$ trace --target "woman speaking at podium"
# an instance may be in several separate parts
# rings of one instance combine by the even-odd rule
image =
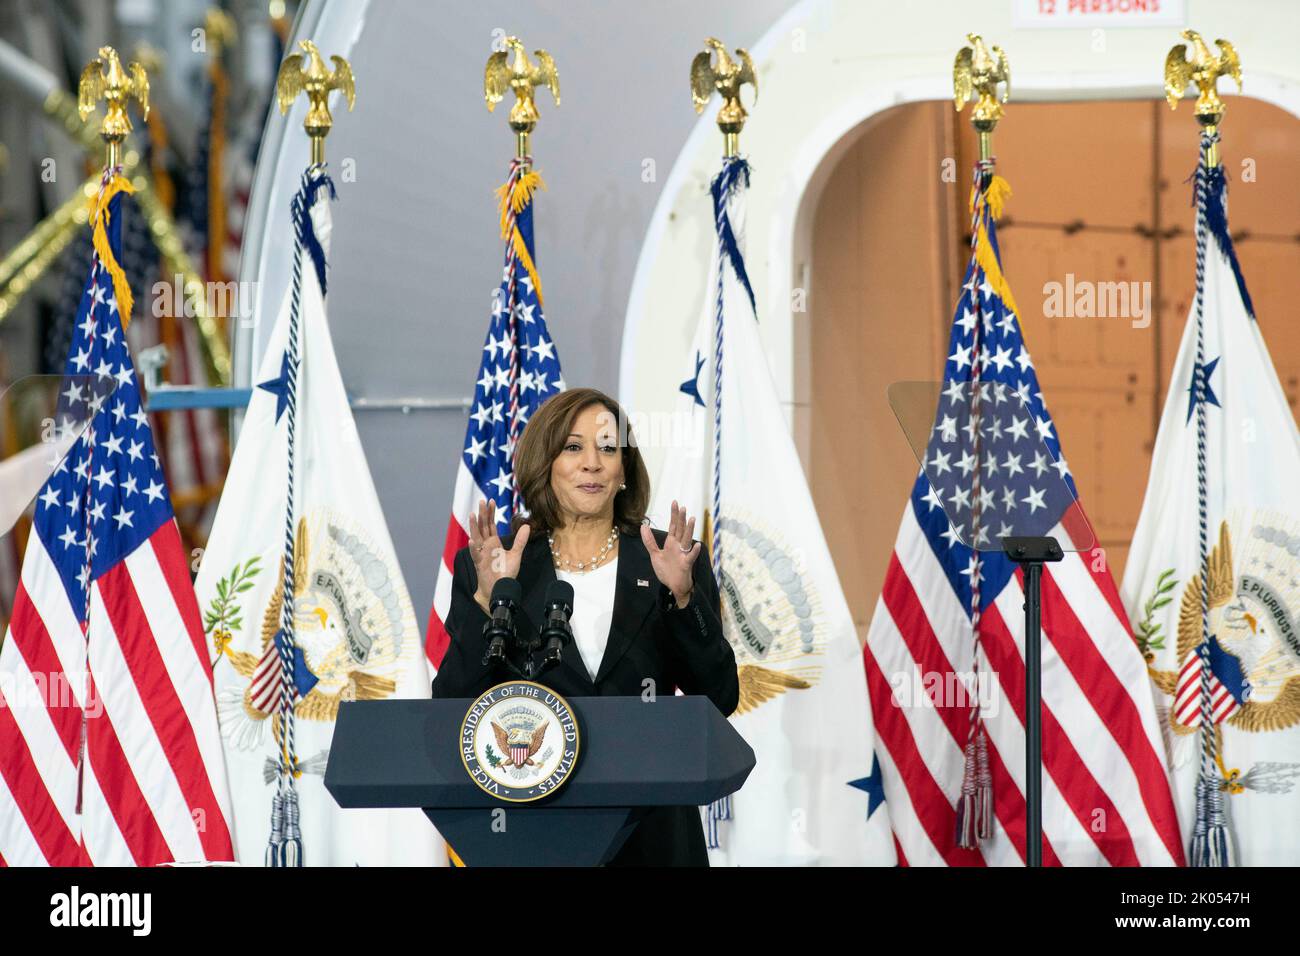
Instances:
[[[616,402],[596,389],[575,388],[557,394],[539,407],[523,431],[514,459],[515,474],[528,518],[514,518],[512,533],[498,536],[494,502],[484,502],[469,523],[470,544],[456,553],[451,603],[446,626],[452,640],[432,687],[433,697],[476,697],[506,677],[482,662],[486,646],[482,635],[489,618],[489,598],[498,579],[517,578],[527,598],[558,578],[573,585],[572,643],[564,647],[560,664],[542,673],[537,680],[564,696],[641,696],[649,688],[656,694],[705,694],[725,716],[733,713],[739,699],[735,654],[723,635],[718,591],[708,558],[692,537],[695,521],[674,503],[667,532],[652,529],[644,517],[650,497],[648,474],[624,413]],[[648,811],[610,865],[707,865],[708,859],[698,807],[659,807]]]

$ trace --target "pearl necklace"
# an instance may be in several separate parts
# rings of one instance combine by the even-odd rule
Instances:
[[[571,566],[569,559],[562,557],[556,550],[552,533],[548,530],[547,537],[556,567],[561,570],[583,572],[594,570],[604,559],[617,542],[618,529],[615,525],[611,530],[605,544],[597,555],[592,556],[590,562],[578,562],[575,568]]]

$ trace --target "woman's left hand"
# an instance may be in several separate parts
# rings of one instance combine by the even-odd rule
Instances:
[[[669,526],[662,549],[657,543],[648,522],[641,525],[641,537],[650,557],[653,569],[660,582],[670,589],[679,607],[685,607],[689,600],[693,585],[693,565],[701,549],[701,543],[695,542],[692,546],[695,517],[687,518],[686,510],[673,501]]]

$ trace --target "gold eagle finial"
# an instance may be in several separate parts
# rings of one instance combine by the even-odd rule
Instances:
[[[537,87],[544,87],[550,91],[558,108],[560,104],[560,86],[555,61],[547,51],[538,49],[533,54],[537,61],[535,66],[529,59],[522,41],[513,35],[505,39],[505,49],[490,54],[485,67],[484,94],[487,108],[491,113],[508,92],[513,91],[517,99],[509,112],[509,126],[516,133],[518,157],[522,159],[529,154],[529,137],[539,119],[534,92]],[[514,63],[510,63],[510,54],[514,53]]]
[[[748,114],[740,99],[740,87],[747,83],[753,88],[755,103],[758,95],[758,82],[751,57],[744,48],[736,48],[734,59],[728,54],[724,44],[711,36],[704,41],[706,50],[696,55],[691,64],[690,77],[692,101],[697,114],[702,113],[715,90],[721,95],[723,102],[716,119],[718,127],[724,133],[725,155],[729,157],[738,155],[738,136],[743,128]]]
[[[311,40],[300,40],[299,45],[305,53],[288,55],[281,64],[276,81],[276,94],[280,112],[286,114],[299,93],[306,93],[309,105],[304,127],[312,142],[312,164],[324,163],[324,140],[333,124],[328,104],[328,95],[335,90],[343,91],[350,112],[355,103],[355,82],[349,63],[342,57],[335,55],[330,58],[334,68],[328,70],[319,50]]]
[[[1005,52],[998,46],[987,47],[979,34],[966,34],[970,46],[963,47],[956,56],[953,69],[954,103],[956,111],[960,112],[965,104],[974,96],[975,103],[972,113],[972,125],[981,134],[981,158],[988,158],[984,154],[987,139],[1004,113],[1002,106],[1009,100],[1011,81],[1009,63]],[[999,97],[997,89],[1002,83],[1002,91]]]
[[[105,46],[98,49],[98,58],[87,64],[81,75],[78,88],[78,113],[83,121],[93,112],[101,98],[106,102],[105,113],[100,132],[109,149],[109,166],[114,167],[121,164],[121,143],[132,128],[126,108],[128,100],[134,96],[140,106],[142,118],[147,120],[149,109],[149,85],[146,72],[139,62],[133,62],[124,69],[116,52],[112,47]]]
[[[1166,57],[1164,75],[1165,92],[1171,109],[1175,109],[1189,84],[1195,84],[1198,91],[1194,113],[1201,126],[1218,126],[1226,107],[1217,93],[1217,79],[1223,75],[1235,79],[1239,93],[1241,89],[1241,71],[1239,58],[1232,44],[1224,39],[1214,40],[1220,52],[1218,56],[1211,54],[1204,40],[1196,31],[1188,29],[1181,32],[1181,36],[1193,44],[1194,58],[1188,61],[1186,44],[1178,44],[1172,47]]]

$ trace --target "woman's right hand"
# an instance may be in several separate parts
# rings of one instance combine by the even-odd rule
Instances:
[[[523,553],[529,539],[531,530],[529,525],[521,525],[516,534],[512,548],[503,548],[495,517],[495,502],[486,498],[479,505],[476,513],[472,513],[469,520],[469,528],[471,555],[475,565],[478,582],[475,599],[485,611],[489,610],[490,595],[497,581],[503,578],[518,576]]]

